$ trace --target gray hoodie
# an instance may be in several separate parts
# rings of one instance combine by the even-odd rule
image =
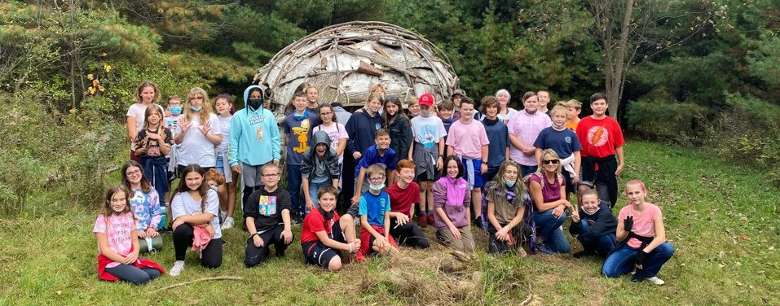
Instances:
[[[308,178],[310,182],[321,183],[329,180],[330,179],[337,179],[340,175],[341,171],[336,152],[330,146],[330,139],[328,135],[325,131],[320,130],[312,134],[313,144],[304,155],[303,165],[301,167],[302,176]],[[323,143],[327,148],[323,157],[317,157],[316,146]]]

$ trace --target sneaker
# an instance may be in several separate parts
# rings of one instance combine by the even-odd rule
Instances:
[[[645,278],[644,280],[648,281],[656,285],[662,285],[666,283],[661,279],[656,276],[652,276],[654,277]]]
[[[431,212],[430,211],[427,215],[427,221],[430,225],[434,225],[435,224],[434,221],[433,213]]]
[[[170,276],[175,277],[181,274],[182,271],[184,270],[185,262],[181,260],[178,260],[174,262],[174,264],[170,270],[169,273]]]
[[[224,230],[232,228],[234,225],[234,219],[231,217],[226,217],[221,227]]]
[[[417,221],[418,225],[422,227],[426,227],[427,225],[428,220],[427,216],[423,215],[419,215],[421,216],[418,216],[418,220]]]
[[[541,245],[537,245],[537,251],[542,254],[547,254],[547,255],[556,253],[554,252],[545,245],[543,244],[539,244]]]

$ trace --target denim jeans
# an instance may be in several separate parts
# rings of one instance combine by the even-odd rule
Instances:
[[[602,273],[607,277],[617,277],[629,273],[634,270],[636,256],[641,250],[632,248],[625,244],[620,247],[611,253],[604,263]],[[661,268],[672,256],[674,252],[672,244],[668,242],[664,242],[649,253],[643,265],[643,269],[637,269],[634,278],[639,279],[652,277],[657,275]]]
[[[319,189],[324,186],[332,186],[332,181],[333,180],[329,179],[324,182],[320,183],[309,182],[309,189],[308,191],[311,198],[313,204],[313,208],[317,208],[319,206],[318,203],[318,199],[317,194]],[[307,215],[309,211],[306,211]]]
[[[559,217],[552,216],[553,209],[542,212],[536,212],[533,217],[537,227],[538,233],[540,235],[544,238],[544,245],[553,252],[560,253],[566,253],[570,252],[570,246],[568,241],[564,235],[561,227],[566,219],[565,213],[562,213]]]
[[[582,220],[577,223],[572,223],[571,227],[580,227],[580,234],[577,238],[583,246],[584,251],[588,252],[592,252],[605,257],[609,255],[616,247],[616,239],[615,234],[611,233],[598,236],[587,234],[591,225],[586,220]]]
[[[291,199],[291,204],[293,213],[292,216],[303,217],[305,210],[305,204],[301,197],[301,188],[302,182],[301,165],[295,165],[287,164],[287,189]]]
[[[531,166],[521,165],[520,164],[522,177],[524,177],[532,173],[537,171],[538,167],[537,165]]]

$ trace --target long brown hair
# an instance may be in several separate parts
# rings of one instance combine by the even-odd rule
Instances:
[[[208,195],[209,187],[206,181],[205,170],[196,164],[191,164],[184,167],[179,184],[176,190],[177,193],[185,193],[190,191],[186,183],[186,176],[191,172],[197,172],[202,178],[201,184],[197,190],[199,195],[201,196],[201,212],[205,212],[205,204]]]
[[[137,88],[136,91],[136,95],[135,97],[136,103],[143,103],[143,101],[141,97],[141,94],[144,88],[148,87],[152,87],[154,89],[155,93],[152,103],[158,103],[160,99],[160,92],[159,87],[153,82],[148,80],[144,80],[146,81],[141,82]]]
[[[130,196],[128,189],[123,186],[116,186],[114,187],[110,187],[106,192],[104,198],[104,202],[101,208],[101,212],[100,212],[103,216],[108,217],[115,213],[111,207],[111,202],[112,198],[116,193],[121,192],[125,194],[126,198],[125,200],[126,204],[125,209],[121,213],[125,213],[129,212],[132,213],[129,202]]]
[[[153,112],[157,112],[160,118],[160,120],[158,123],[158,129],[160,129],[164,124],[163,125],[164,116],[163,107],[158,104],[154,103],[148,107],[145,111],[144,116],[144,129],[148,129],[149,124],[149,120],[148,119],[152,114]]]
[[[382,119],[383,125],[387,130],[393,122],[399,118],[404,118],[408,119],[408,117],[404,114],[401,102],[398,96],[386,96],[379,101],[383,102],[384,111],[382,114]],[[392,104],[397,105],[398,109],[395,115],[390,116],[387,111],[387,104]]]
[[[121,169],[122,177],[122,184],[128,191],[133,189],[132,188],[126,174],[127,170],[131,167],[136,167],[141,171],[142,177],[140,182],[141,188],[144,193],[148,193],[152,190],[151,185],[147,179],[144,173],[143,167],[137,162],[133,160],[129,160],[123,165]]]

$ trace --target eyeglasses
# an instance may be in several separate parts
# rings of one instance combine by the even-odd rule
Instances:
[[[559,162],[559,160],[555,159],[553,160],[544,160],[543,163],[546,164],[558,164]]]
[[[202,96],[195,96],[191,98],[191,100],[198,99],[204,99],[204,97]]]

